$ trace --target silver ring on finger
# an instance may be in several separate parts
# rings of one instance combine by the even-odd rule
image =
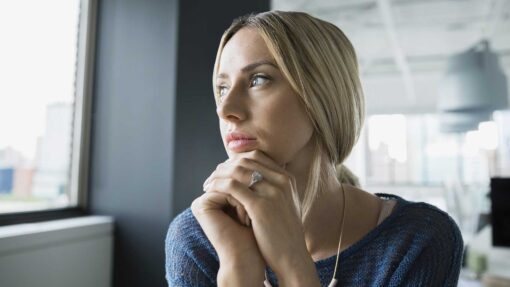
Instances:
[[[250,188],[257,183],[263,180],[263,177],[261,173],[257,171],[253,171],[251,175],[251,178],[250,183],[248,187],[250,187]]]

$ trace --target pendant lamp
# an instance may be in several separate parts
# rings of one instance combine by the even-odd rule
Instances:
[[[441,85],[438,103],[438,111],[440,115],[440,130],[443,132],[461,133],[477,129],[480,122],[490,120],[494,111],[507,108],[508,104],[508,88],[507,79],[499,63],[497,54],[491,51],[489,46],[489,42],[485,40],[466,51],[452,56],[448,61],[448,65],[447,70]]]

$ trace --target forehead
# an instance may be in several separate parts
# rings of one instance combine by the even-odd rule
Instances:
[[[242,28],[227,42],[222,51],[218,70],[218,74],[223,73],[231,73],[240,70],[247,65],[260,60],[274,60],[264,40],[254,28]]]

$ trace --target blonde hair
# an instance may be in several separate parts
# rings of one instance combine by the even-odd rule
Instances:
[[[280,70],[291,86],[300,97],[309,118],[314,127],[315,154],[308,176],[307,187],[298,207],[303,222],[320,190],[324,190],[326,182],[322,179],[333,177],[348,182],[358,182],[355,177],[348,169],[346,175],[340,176],[345,168],[341,164],[350,153],[359,136],[364,117],[364,99],[358,72],[357,58],[353,46],[341,30],[334,25],[301,12],[270,11],[258,14],[252,14],[236,19],[222,36],[216,59],[213,75],[213,87],[215,81],[223,48],[236,32],[243,28],[253,28],[261,35],[274,58]],[[218,92],[215,88],[215,97],[218,104]],[[325,153],[326,160],[322,159]]]

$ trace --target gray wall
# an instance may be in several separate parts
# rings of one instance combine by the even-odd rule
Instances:
[[[96,67],[93,112],[90,191],[90,213],[111,215],[115,217],[114,265],[113,286],[164,286],[164,257],[163,240],[170,215],[174,131],[175,117],[174,113],[176,68],[177,14],[178,1],[155,0],[149,1],[129,0],[98,1],[98,29],[96,53]]]
[[[175,144],[174,196],[174,216],[188,207],[193,199],[203,193],[202,184],[219,163],[227,158],[221,139],[212,88],[212,73],[217,50],[222,33],[232,22],[237,17],[253,12],[269,11],[269,0],[259,1],[204,1],[181,1],[180,5],[179,24],[178,51],[177,98]]]
[[[222,31],[226,29],[234,18],[248,12],[269,10],[269,1],[201,1],[153,0],[149,1],[133,0],[107,0],[98,2],[98,30],[93,111],[89,208],[91,213],[115,216],[115,244],[113,286],[166,286],[164,275],[164,238],[169,223],[174,216],[188,206],[195,197],[200,194],[203,180],[226,155],[221,143],[211,87],[211,73],[217,47]]]

